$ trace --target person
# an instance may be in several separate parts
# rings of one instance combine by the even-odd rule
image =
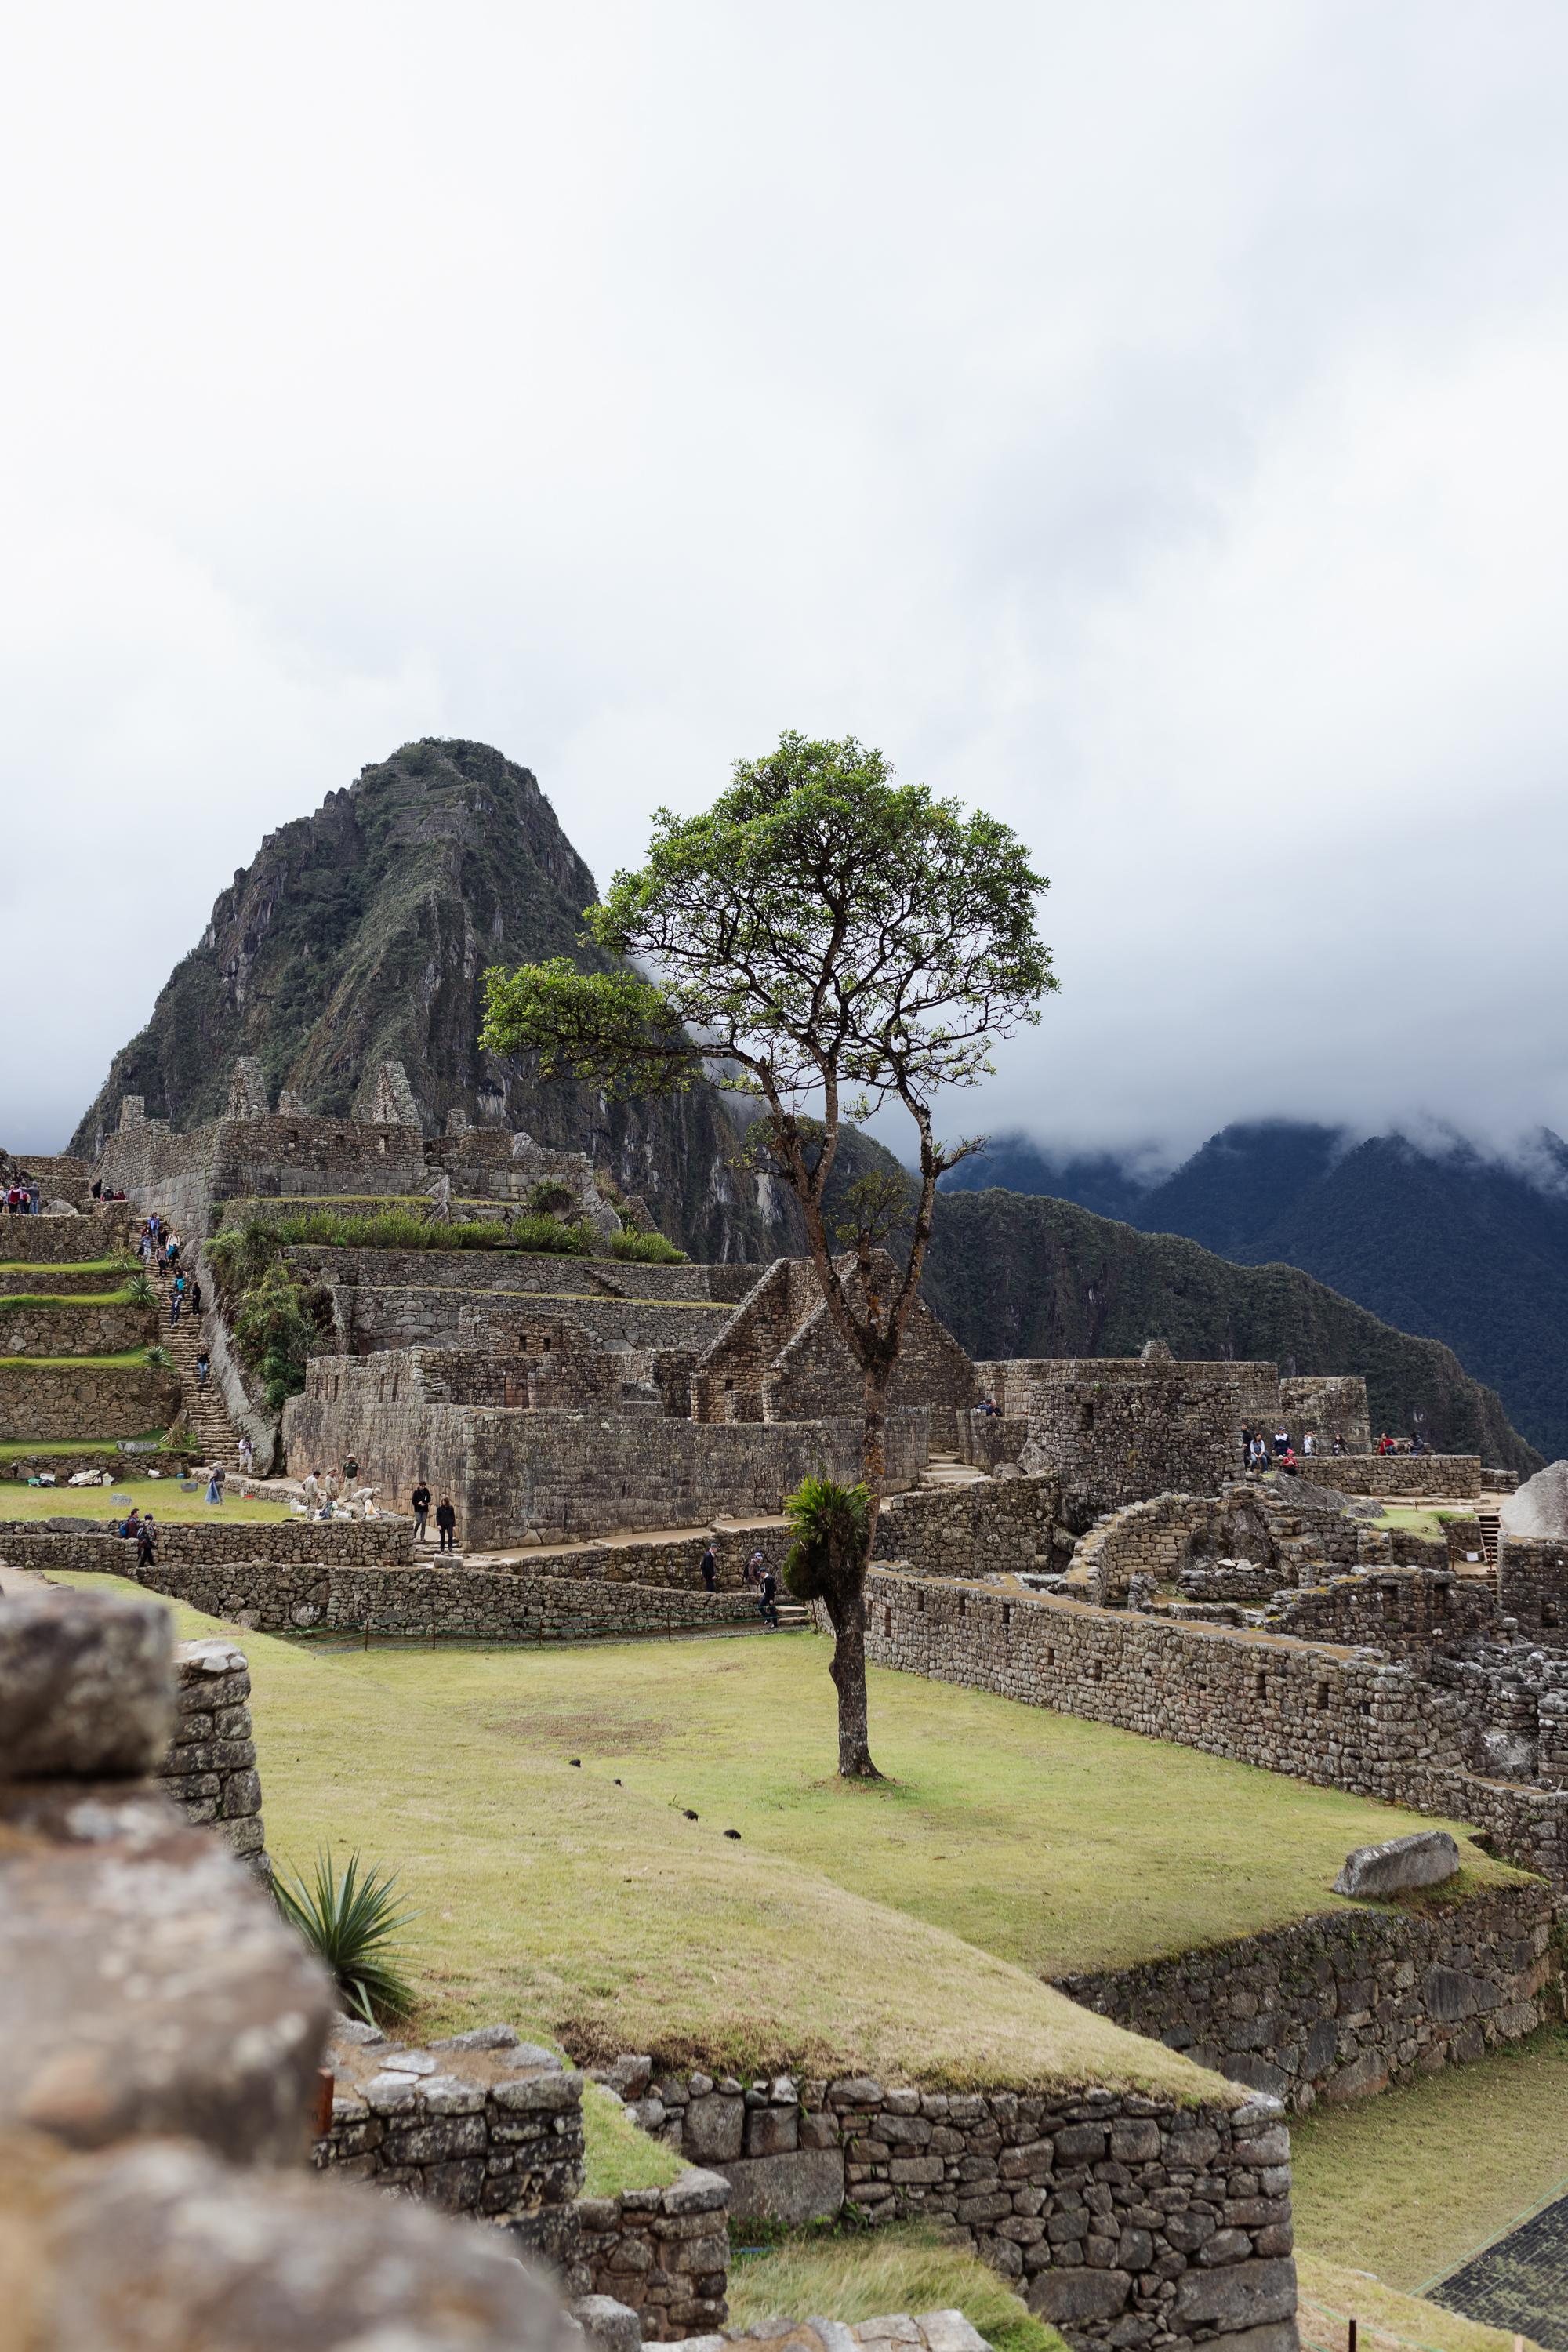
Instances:
[[[143,1517],[138,1534],[137,1564],[140,1569],[155,1565],[156,1529],[152,1513],[148,1512]]]
[[[1302,1452],[1305,1456],[1312,1456],[1316,1452],[1314,1432],[1309,1427],[1304,1433]]]
[[[254,1477],[254,1443],[248,1433],[241,1433],[238,1444],[242,1472],[247,1477]]]
[[[438,1549],[443,1553],[454,1550],[456,1512],[449,1497],[444,1495],[437,1507],[436,1516],[439,1537]]]
[[[359,1475],[359,1467],[357,1457],[351,1452],[345,1458],[343,1468],[343,1477],[345,1493],[353,1490],[357,1482]]]
[[[195,1361],[195,1369],[199,1390],[205,1389],[210,1368],[210,1360],[207,1349],[204,1345],[200,1350]]]
[[[1290,1446],[1288,1430],[1282,1426],[1275,1433],[1273,1444],[1274,1455],[1278,1458],[1282,1458]]]
[[[1336,1457],[1343,1457],[1347,1453],[1347,1444],[1342,1433],[1336,1433],[1332,1441],[1331,1453]]]
[[[132,1538],[139,1537],[141,1523],[141,1514],[138,1507],[133,1506],[126,1520],[121,1526],[120,1531],[122,1536]]]
[[[208,1486],[205,1498],[206,1504],[221,1506],[224,1500],[223,1486],[226,1474],[222,1463],[215,1463],[210,1469]]]
[[[193,1278],[190,1293],[190,1304],[193,1314],[199,1317],[202,1311],[203,1298],[199,1278]]]
[[[717,1558],[711,1542],[710,1541],[700,1561],[700,1570],[706,1591],[710,1593],[715,1592],[718,1569]]]
[[[1394,1452],[1394,1442],[1385,1431],[1380,1436],[1377,1447],[1378,1456],[1386,1456]]]
[[[759,1592],[763,1582],[765,1566],[763,1555],[761,1549],[757,1548],[749,1558],[744,1573],[744,1580],[749,1590],[754,1593]]]
[[[426,1524],[431,1500],[430,1491],[422,1475],[412,1492],[411,1501],[415,1517],[415,1542],[427,1541]]]
[[[1285,1474],[1293,1476],[1298,1475],[1298,1462],[1293,1449],[1288,1443],[1284,1455],[1281,1458],[1281,1467]]]
[[[1241,1448],[1243,1471],[1247,1471],[1251,1466],[1253,1432],[1250,1424],[1244,1423],[1241,1429]]]
[[[313,1471],[307,1473],[302,1484],[302,1496],[308,1514],[314,1516],[319,1507],[321,1496],[319,1473]]]
[[[170,1328],[177,1326],[184,1299],[184,1287],[183,1276],[176,1275],[170,1295]]]
[[[339,1476],[335,1465],[329,1465],[324,1477],[324,1492],[326,1500],[329,1506],[335,1503],[341,1491]]]
[[[167,1263],[172,1266],[175,1265],[178,1260],[182,1244],[177,1234],[171,1233],[168,1237],[166,1251]]]
[[[770,1630],[778,1630],[779,1622],[776,1604],[777,1582],[772,1568],[767,1568],[763,1575],[761,1586],[760,1614]]]

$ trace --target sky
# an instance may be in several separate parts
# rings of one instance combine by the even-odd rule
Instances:
[[[1458,1130],[1500,1151],[1543,1122],[1568,1130],[1563,897],[1568,758],[1568,16],[1556,6],[1027,0],[543,5],[98,6],[11,16],[0,86],[0,531],[1,932],[10,982],[0,1045],[0,1143],[57,1150],[260,836],[420,734],[478,737],[531,767],[601,883],[641,851],[653,807],[700,808],[786,727],[879,744],[902,774],[1006,819],[1053,879],[1041,914],[1062,989],[945,1124],[1178,1159],[1226,1120],[1274,1116]]]

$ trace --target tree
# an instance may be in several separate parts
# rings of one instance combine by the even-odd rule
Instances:
[[[587,937],[623,961],[612,972],[581,972],[568,958],[488,975],[482,1045],[494,1054],[537,1053],[542,1075],[588,1078],[631,1094],[665,1094],[718,1065],[720,1084],[761,1103],[755,1132],[797,1202],[826,1307],[862,1379],[867,1503],[850,1597],[859,1614],[885,1473],[888,1395],[924,1265],[939,1177],[979,1143],[940,1144],[932,1130],[931,1099],[942,1087],[971,1087],[991,1072],[991,1043],[1039,1018],[1040,1000],[1058,985],[1035,927],[1035,899],[1049,886],[1005,824],[915,786],[895,785],[888,761],[852,740],[816,741],[787,731],[770,756],[735,765],[731,789],[697,817],[658,811],[646,866],[616,874],[605,900],[587,910]],[[835,1255],[826,1204],[843,1119],[863,1119],[895,1098],[915,1122],[920,1175],[895,1202],[885,1179],[860,1180],[839,1207],[853,1249]],[[875,1778],[867,1735],[863,1648],[839,1635],[832,1669],[839,1701],[839,1772]],[[880,1244],[901,1224],[909,1228],[908,1257],[889,1273]]]

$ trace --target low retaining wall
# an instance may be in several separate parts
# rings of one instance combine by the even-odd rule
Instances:
[[[1118,2024],[1181,2050],[1196,2063],[1307,2112],[1320,2095],[1336,2101],[1370,2094],[1528,2033],[1563,2011],[1563,1978],[1551,1943],[1556,1906],[1551,1888],[1541,1885],[1480,1895],[1434,1916],[1368,1910],[1320,1916],[1274,1933],[1128,1969],[1057,1979],[1060,1990]]]
[[[988,1414],[977,1409],[959,1410],[955,1415],[959,1457],[964,1463],[991,1475],[999,1463],[1016,1464],[1028,1436],[1027,1414]]]
[[[159,1337],[162,1325],[156,1309],[126,1303],[17,1305],[0,1297],[0,1357],[109,1356],[146,1345]],[[112,1276],[102,1281],[100,1288],[113,1288]]]
[[[156,1523],[159,1567],[207,1567],[263,1561],[278,1565],[413,1565],[415,1556],[412,1521],[381,1520],[371,1522],[329,1521]],[[0,1557],[17,1567],[128,1574],[133,1571],[136,1548],[134,1540],[112,1536],[88,1522],[79,1530],[40,1529],[37,1522],[0,1520]],[[148,1496],[145,1504],[156,1515],[156,1496]]]
[[[570,2203],[583,2185],[584,2155],[581,2074],[563,2072],[557,2061],[518,2042],[509,2028],[485,2029],[416,2053],[378,2037],[365,2044],[347,2039],[341,2026],[326,2054],[334,2074],[331,2127],[312,2144],[314,2168],[355,2177],[449,2210],[495,2217]],[[499,2032],[510,2042],[482,2039]]]
[[[1568,1885],[1568,1793],[1481,1779],[1465,1768],[1468,1729],[1448,1692],[1426,1690],[1408,1667],[1297,1638],[1095,1608],[1052,1596],[1021,1598],[873,1569],[868,1580],[866,1651],[868,1661],[1055,1709],[1429,1814],[1472,1822],[1489,1834],[1500,1857]]]
[[[694,2161],[720,2168],[732,2184],[732,2215],[772,2214],[797,2221],[851,2200],[874,2222],[906,2213],[940,2214],[1075,2345],[1137,2346],[1173,2333],[1226,2338],[1246,2334],[1246,2352],[1294,2352],[1296,2293],[1291,2230],[1289,2141],[1277,2100],[1258,2098],[1234,2111],[1089,2089],[960,2095],[885,2085],[869,2077],[795,2084],[784,2074],[744,2089],[696,2075],[653,2084],[658,2111],[640,2109]]]
[[[670,1588],[573,1580],[559,1577],[463,1570],[416,1569],[405,1570],[341,1570],[331,1573],[325,1625],[351,1631],[369,1622],[374,1630],[509,1641],[572,1641],[618,1633],[646,1633],[757,1621],[756,1601],[738,1592],[676,1591]]]
[[[141,1435],[170,1425],[180,1409],[182,1391],[177,1371],[138,1365],[122,1369],[93,1369],[59,1363],[14,1362],[0,1364],[0,1441],[19,1442],[75,1438],[105,1439]]]
[[[1434,1644],[1500,1637],[1497,1582],[1490,1575],[1460,1576],[1447,1569],[1405,1568],[1336,1578],[1292,1595],[1269,1619],[1270,1628],[1309,1641],[1375,1647],[1394,1657],[1428,1656]]]
[[[170,1748],[159,1772],[168,1794],[192,1822],[210,1826],[259,1877],[269,1877],[272,1866],[266,1852],[260,1785],[248,1704],[251,1686],[246,1655],[219,1638],[175,1644],[174,1656],[179,1710]]]
[[[46,1265],[94,1260],[130,1248],[132,1219],[127,1204],[73,1217],[5,1216],[0,1220],[0,1264]]]
[[[1419,1455],[1348,1455],[1315,1454],[1301,1462],[1301,1474],[1318,1485],[1352,1494],[1384,1497],[1413,1495],[1476,1499],[1481,1492],[1481,1465],[1479,1457],[1430,1454]]]
[[[573,2227],[567,2255],[567,2280],[574,2294],[606,2294],[637,2312],[644,2341],[671,2341],[720,2330],[728,2319],[730,2183],[719,2173],[694,2168],[667,2188],[623,2192],[615,2198],[577,2200],[571,2210]]]

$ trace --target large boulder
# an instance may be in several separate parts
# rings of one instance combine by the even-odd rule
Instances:
[[[1504,1500],[1499,1514],[1503,1533],[1523,1538],[1559,1540],[1568,1538],[1568,1460],[1557,1460],[1535,1475]]]
[[[1461,1864],[1457,1841],[1447,1832],[1432,1830],[1352,1851],[1334,1884],[1334,1892],[1352,1897],[1384,1896],[1405,1889],[1437,1884],[1456,1874]]]

